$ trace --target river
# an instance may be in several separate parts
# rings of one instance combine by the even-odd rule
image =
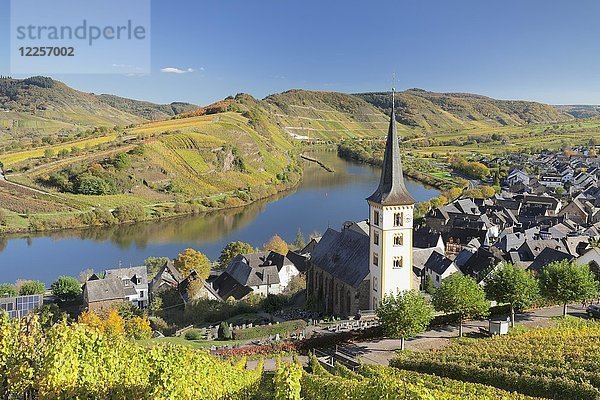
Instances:
[[[339,230],[344,221],[366,219],[368,212],[366,197],[373,192],[378,183],[380,170],[375,167],[347,162],[341,159],[332,151],[321,151],[312,155],[336,171],[329,173],[315,163],[306,162],[303,180],[295,189],[238,209],[223,210],[201,215],[127,225],[16,236],[0,237],[0,282],[14,282],[18,279],[37,279],[49,284],[60,275],[78,276],[81,271],[90,268],[98,271],[119,266],[141,265],[147,256],[166,256],[174,258],[185,248],[193,248],[201,251],[214,261],[227,243],[238,240],[260,247],[274,234],[278,234],[286,241],[293,242],[300,227],[306,239],[313,232],[322,233],[329,227]],[[406,180],[407,187],[417,201],[427,200],[438,195],[438,191],[413,180]]]

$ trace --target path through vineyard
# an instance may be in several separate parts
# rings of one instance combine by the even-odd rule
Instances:
[[[389,361],[394,357],[396,349],[400,349],[400,340],[392,339],[380,339],[361,342],[340,346],[342,350],[360,357],[365,364],[388,366]],[[450,343],[450,339],[456,337],[459,329],[454,325],[448,325],[424,332],[424,333],[406,341],[406,350],[421,351],[444,347]],[[557,306],[530,311],[516,316],[516,322],[529,327],[546,327],[553,324],[552,317],[562,316],[562,306]],[[464,336],[479,335],[479,327],[488,328],[487,320],[471,321],[464,324]],[[585,312],[581,304],[569,305],[569,315],[579,317],[586,317]]]

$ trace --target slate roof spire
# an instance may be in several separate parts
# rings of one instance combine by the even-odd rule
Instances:
[[[379,185],[374,193],[366,200],[384,205],[410,205],[416,202],[405,186],[402,166],[400,154],[398,137],[396,129],[395,112],[395,89],[392,87],[392,107],[384,157],[382,170]]]

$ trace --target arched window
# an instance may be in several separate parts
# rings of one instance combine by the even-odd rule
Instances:
[[[402,268],[403,266],[403,257],[399,256],[395,256],[394,258],[393,256],[393,268],[397,269],[398,268]]]
[[[402,246],[403,244],[403,235],[401,234],[395,234],[394,237],[394,246]]]
[[[400,213],[394,213],[394,226],[402,226],[403,224],[403,213],[399,212]]]

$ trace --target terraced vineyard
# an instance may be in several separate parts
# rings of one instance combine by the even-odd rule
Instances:
[[[407,371],[403,371],[388,367],[380,367],[362,366],[356,373],[338,364],[331,373],[326,370],[313,360],[311,363],[312,373],[303,373],[301,381],[302,397],[307,400],[334,399],[354,399],[359,400],[394,399],[419,400],[424,399],[439,400],[462,399],[473,400],[518,399],[535,399],[528,396],[509,392],[489,386],[473,383],[468,383],[436,376]]]
[[[571,400],[600,398],[600,324],[596,322],[588,322],[568,319],[559,323],[557,327],[531,330],[518,334],[487,339],[465,339],[441,350],[419,353],[404,353],[390,363],[400,369],[429,373],[470,382],[475,382],[521,393],[548,398]]]

